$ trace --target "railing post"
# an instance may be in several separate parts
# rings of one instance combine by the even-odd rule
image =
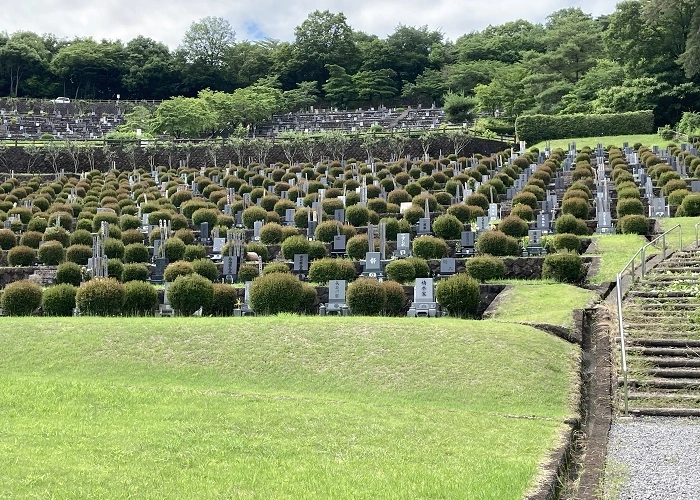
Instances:
[[[662,258],[665,259],[666,257],[666,239],[665,232],[662,236],[662,247],[663,251],[662,254]]]
[[[623,323],[622,304],[621,280],[621,276],[618,272],[616,282],[618,318],[618,325],[620,338],[621,352],[621,358],[623,377],[623,383],[624,413],[626,417],[628,414],[628,377],[627,373],[626,350],[624,331]]]
[[[643,247],[641,251],[641,275],[642,279],[645,275],[646,271],[646,261],[645,248],[647,247]]]

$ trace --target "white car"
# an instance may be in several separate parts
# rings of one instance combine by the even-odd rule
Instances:
[[[66,97],[58,97],[52,101],[56,104],[66,104],[70,103],[70,98]]]

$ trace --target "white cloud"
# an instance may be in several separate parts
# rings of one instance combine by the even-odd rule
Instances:
[[[237,32],[237,39],[256,39],[263,35],[285,41],[293,41],[295,27],[302,23],[313,10],[318,9],[345,13],[351,28],[384,37],[392,33],[397,25],[419,26],[426,25],[431,29],[440,29],[448,39],[454,40],[466,33],[517,19],[523,19],[533,22],[543,22],[548,15],[561,8],[578,7],[595,16],[612,13],[618,0],[547,0],[534,2],[530,0],[498,0],[490,2],[482,0],[434,0],[430,2],[422,0],[332,0],[319,7],[317,1],[301,0],[282,2],[275,0],[259,0],[255,2],[224,2],[220,0],[171,0],[167,2],[124,0],[103,0],[99,2],[83,0],[23,0],[0,10],[0,29],[10,33],[23,30],[54,34],[60,38],[86,37],[128,40],[141,34],[166,43],[173,49],[178,46],[184,33],[192,22],[207,16],[220,16],[226,18]]]

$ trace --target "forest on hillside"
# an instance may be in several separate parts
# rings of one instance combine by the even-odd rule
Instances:
[[[347,107],[385,103],[444,103],[445,97],[463,96],[476,111],[512,119],[523,114],[605,113],[653,109],[658,125],[677,123],[683,111],[696,111],[700,105],[700,0],[629,0],[619,3],[613,13],[595,19],[577,7],[554,11],[542,25],[520,19],[466,34],[451,42],[437,29],[399,25],[385,38],[352,29],[343,13],[315,10],[296,28],[293,42],[238,40],[228,21],[210,16],[193,22],[175,51],[145,34],[130,40],[58,39],[53,35],[22,32],[0,34],[0,95],[41,98],[63,95],[76,99],[115,99],[118,93],[122,100],[163,100],[174,96],[195,97],[206,89],[213,93],[260,95],[275,95],[274,112],[320,104]]]

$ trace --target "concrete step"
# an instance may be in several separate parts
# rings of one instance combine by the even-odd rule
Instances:
[[[651,391],[635,390],[633,391],[629,391],[628,396],[628,400],[640,400],[644,399],[648,400],[671,401],[700,402],[700,392],[684,392],[662,391]]]
[[[685,302],[685,301],[676,299],[672,301],[657,302],[658,299],[646,299],[645,301],[637,300],[623,305],[623,313],[628,312],[673,312],[677,311],[682,312],[693,311],[700,308],[700,304],[697,300]]]
[[[669,302],[686,299],[693,299],[697,300],[697,295],[694,291],[688,290],[679,291],[677,290],[658,290],[654,291],[646,290],[631,290],[627,296],[627,300],[631,302],[642,301],[646,299],[663,302]]]
[[[700,361],[700,348],[670,347],[653,347],[637,346],[633,344],[633,345],[627,347],[627,351],[628,355],[649,356],[665,356],[673,358],[698,358]]]
[[[635,370],[639,373],[643,373],[655,378],[662,379],[700,379],[700,370],[691,368],[682,368],[642,368]]]
[[[700,369],[700,357],[682,357],[660,356],[630,356],[628,359],[628,365],[633,366],[639,363],[648,366],[653,366],[659,368],[695,368]]]
[[[667,338],[663,339],[659,338],[634,338],[626,339],[628,347],[650,347],[673,348],[682,348],[687,349],[700,348],[700,339],[697,340],[693,339],[679,339]]]
[[[629,413],[636,416],[651,416],[674,417],[696,417],[700,416],[700,408],[678,408],[674,407],[664,408],[655,408],[651,407],[643,408],[630,408]]]
[[[700,379],[694,378],[646,378],[642,379],[636,378],[628,378],[628,387],[633,388],[656,389],[671,389],[689,391],[700,389]],[[618,380],[618,386],[623,384],[622,376]]]

